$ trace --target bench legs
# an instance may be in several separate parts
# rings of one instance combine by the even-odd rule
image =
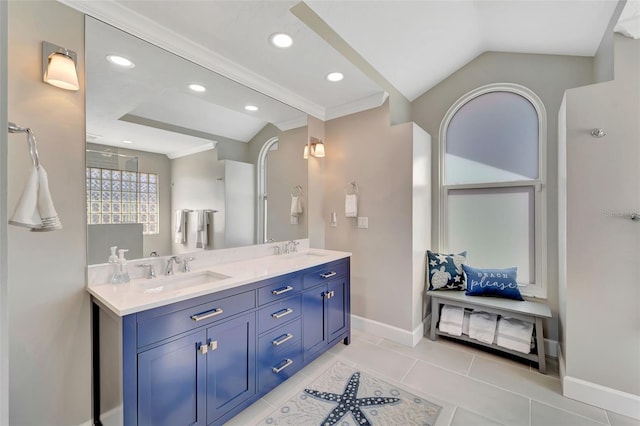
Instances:
[[[546,358],[544,345],[543,330],[542,319],[537,317],[535,321],[536,342],[538,358],[539,370],[541,374],[546,374]]]
[[[437,338],[436,330],[439,319],[439,302],[437,297],[431,296],[431,318],[430,339],[434,342]]]

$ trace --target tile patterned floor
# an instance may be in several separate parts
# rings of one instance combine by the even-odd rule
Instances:
[[[326,353],[227,423],[231,426],[246,426],[258,423],[278,406],[336,361],[350,364],[430,400],[442,406],[436,426],[600,426],[640,426],[638,421],[566,398],[562,396],[557,364],[554,359],[548,359],[548,375],[543,375],[538,372],[535,364],[531,365],[442,338],[435,342],[423,338],[413,349],[373,335],[353,330],[351,345],[338,344]]]

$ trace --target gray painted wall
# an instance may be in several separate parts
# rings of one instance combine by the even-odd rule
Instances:
[[[10,402],[9,425],[79,425],[91,419],[91,385],[89,297],[86,291],[85,255],[86,241],[84,173],[85,128],[84,121],[84,15],[57,2],[45,1],[9,1],[8,95],[9,115],[11,120],[33,129],[37,135],[41,160],[48,172],[50,187],[57,211],[64,227],[59,231],[40,233],[12,226],[8,230],[8,259],[9,334]],[[81,88],[79,92],[65,91],[43,83],[41,73],[41,44],[43,39],[78,52],[78,71]],[[13,209],[22,190],[30,163],[24,135],[11,135],[8,156],[8,207]]]
[[[7,246],[7,151],[8,133],[2,131],[0,135],[0,425],[8,424],[9,389],[8,338],[9,333],[8,322]],[[0,128],[4,129],[7,125],[7,79],[8,61],[7,52],[8,18],[7,2],[0,2]]]
[[[432,135],[432,182],[438,182],[439,170],[439,144],[438,135],[441,122],[447,110],[459,97],[476,88],[491,83],[507,82],[520,84],[534,91],[543,101],[547,114],[547,229],[547,294],[554,316],[545,326],[547,337],[554,340],[558,339],[558,304],[557,297],[558,291],[557,204],[557,115],[565,89],[586,85],[592,82],[593,58],[550,55],[537,55],[489,52],[481,55],[418,98],[413,103],[413,120]],[[433,215],[432,225],[433,247],[437,248],[439,244],[438,238],[439,206],[438,191],[436,186],[432,195]]]
[[[412,238],[413,136],[414,129],[412,123],[390,126],[388,102],[381,107],[325,122],[326,154],[324,161],[324,199],[322,216],[326,222],[325,235],[327,248],[352,252],[351,275],[351,309],[353,314],[411,332],[414,327],[413,308]],[[369,229],[359,229],[355,218],[345,218],[345,184],[355,180],[359,187],[358,215],[369,217]],[[337,212],[338,224],[336,228],[328,226],[330,211]]]
[[[640,286],[638,281],[640,240],[637,226],[627,215],[640,209],[640,186],[637,173],[640,163],[640,127],[637,120],[640,115],[640,42],[616,34],[614,42],[615,80],[567,91],[566,96],[566,128],[566,184],[564,222],[566,249],[566,280],[560,284],[566,295],[566,319],[563,328],[566,375],[634,395],[637,403],[640,392],[640,335],[637,328],[640,323]],[[603,126],[609,134],[604,139],[594,139],[589,133],[590,128]]]

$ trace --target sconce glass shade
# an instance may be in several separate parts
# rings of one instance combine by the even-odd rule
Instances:
[[[309,145],[305,145],[304,149],[303,156],[304,159],[308,159],[309,155]]]
[[[79,90],[79,84],[76,69],[76,56],[75,52],[70,51],[64,48],[47,42],[43,42],[43,81],[55,86],[63,89],[75,91]]]
[[[324,144],[321,142],[317,142],[314,147],[313,154],[314,156],[320,158],[325,157],[325,153]]]

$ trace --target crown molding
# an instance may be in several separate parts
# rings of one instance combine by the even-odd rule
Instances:
[[[615,27],[614,31],[622,34],[628,37],[635,39],[640,39],[640,14],[636,14],[628,18],[619,21]]]
[[[302,115],[295,118],[288,120],[273,123],[280,131],[285,131],[305,126],[309,123],[306,115]]]
[[[326,112],[324,107],[311,101],[288,89],[279,85],[255,72],[191,40],[176,32],[156,23],[148,18],[133,11],[116,2],[80,0],[57,0],[58,2],[111,25],[175,54],[275,99],[324,121]]]
[[[388,92],[383,91],[361,99],[334,107],[328,108],[325,115],[327,121],[333,119],[356,113],[381,106],[385,102],[388,97]]]

